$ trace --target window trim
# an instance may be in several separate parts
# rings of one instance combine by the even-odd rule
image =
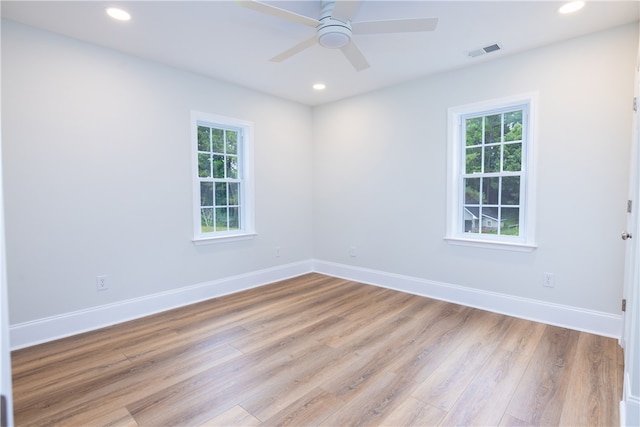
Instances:
[[[496,249],[519,251],[531,251],[537,247],[535,240],[536,175],[537,145],[536,139],[538,98],[538,92],[531,92],[523,94],[473,103],[448,108],[447,163],[447,211],[445,241],[451,244]],[[470,233],[463,233],[459,229],[462,219],[462,202],[460,196],[462,189],[462,147],[461,143],[462,133],[461,121],[463,116],[476,113],[490,112],[524,104],[528,105],[529,112],[527,131],[527,141],[523,150],[523,173],[525,177],[524,190],[524,214],[523,235],[517,238],[510,236],[495,236],[487,234],[474,235]]]
[[[200,245],[249,239],[256,235],[255,227],[254,196],[253,122],[192,110],[190,123],[191,129],[191,153],[192,163],[191,172],[192,186],[193,244]],[[209,233],[201,233],[200,194],[200,181],[198,175],[198,133],[197,129],[199,124],[203,124],[213,127],[242,129],[242,142],[238,146],[241,176],[240,213],[241,228],[238,230]]]

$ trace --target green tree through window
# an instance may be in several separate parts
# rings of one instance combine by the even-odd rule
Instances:
[[[247,121],[195,111],[191,111],[191,130],[193,197],[193,242],[198,245],[255,237],[255,228],[253,162],[253,123]]]
[[[198,176],[200,180],[200,224],[202,233],[236,230],[240,229],[240,192],[238,146],[238,136],[239,130],[223,129],[201,124],[197,128],[198,148]]]
[[[479,115],[468,115],[463,118],[464,163],[463,172],[464,193],[462,206],[464,222],[464,233],[520,236],[520,221],[522,177],[523,127],[523,108],[519,107],[512,110]]]

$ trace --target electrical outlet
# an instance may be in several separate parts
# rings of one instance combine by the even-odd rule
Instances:
[[[96,289],[99,291],[103,291],[108,289],[107,280],[107,276],[105,275],[101,275],[103,276],[97,276],[96,279]]]
[[[281,248],[280,246],[276,246],[275,249],[274,254],[275,252],[275,257],[279,258],[281,255]]]
[[[543,278],[543,286],[552,288],[555,287],[555,278],[553,273],[545,272]]]
[[[356,248],[357,247],[354,246],[350,247],[349,253],[350,257],[356,257],[357,255]]]

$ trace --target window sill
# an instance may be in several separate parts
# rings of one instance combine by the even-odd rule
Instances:
[[[472,239],[468,239],[456,237],[445,237],[444,239],[450,244],[454,245],[476,247],[521,252],[531,252],[538,247],[534,244],[504,242],[502,241],[496,241]]]
[[[253,232],[252,233],[232,234],[218,236],[204,237],[195,238],[192,240],[194,244],[199,246],[204,245],[214,244],[227,242],[253,239],[257,234]]]

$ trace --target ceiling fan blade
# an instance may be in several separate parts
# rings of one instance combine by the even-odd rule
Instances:
[[[344,22],[350,21],[360,5],[360,0],[337,0],[332,11],[331,18]]]
[[[403,19],[376,21],[352,22],[352,28],[353,34],[369,34],[392,33],[414,32],[433,31],[436,27],[438,22],[438,18],[411,18],[409,19]]]
[[[298,53],[316,44],[317,42],[317,38],[314,34],[314,36],[304,41],[281,53],[270,59],[270,61],[275,62],[281,62]]]
[[[366,59],[357,46],[352,40],[351,42],[346,45],[340,49],[343,53],[347,59],[358,72],[363,70],[369,68],[370,66]]]
[[[260,12],[285,19],[294,22],[313,27],[317,27],[321,23],[318,20],[283,9],[254,0],[236,0],[236,3],[244,7]]]

